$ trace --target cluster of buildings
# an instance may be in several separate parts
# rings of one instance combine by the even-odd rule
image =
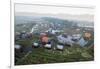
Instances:
[[[63,50],[61,49],[65,48],[63,47],[69,45],[70,46],[74,46],[74,44],[77,44],[81,46],[82,48],[84,46],[88,43],[89,39],[90,41],[92,36],[93,36],[91,32],[85,31],[84,31],[80,33],[80,31],[82,30],[78,29],[73,30],[73,32],[69,31],[69,33],[66,33],[62,30],[55,30],[51,28],[47,30],[47,31],[39,33],[39,38],[37,42],[34,41],[32,45],[32,47],[36,47],[43,46],[43,47],[51,49],[53,46],[54,50],[55,48]],[[33,35],[35,34],[33,32],[29,33],[28,33],[24,31],[20,33],[18,32],[15,33],[15,40],[24,39],[34,37]],[[51,35],[51,37],[47,36],[50,35]],[[70,35],[70,32],[72,33]]]
[[[21,32],[15,32],[15,40],[26,39],[27,38],[31,38],[32,37],[32,33],[28,33],[28,32],[23,31]]]
[[[84,47],[87,43],[88,45],[89,39],[90,41],[92,36],[94,36],[90,33],[92,32],[86,32],[86,31],[82,33],[74,34],[68,35],[70,34],[64,33],[61,34],[61,32],[64,32],[60,30],[54,30],[50,29],[48,30],[44,33],[42,33],[40,34],[41,38],[40,37],[41,43],[45,46],[43,47],[49,48],[53,48],[51,47],[59,49],[60,49],[60,50],[64,48],[64,46],[70,45],[68,46],[74,46],[74,44],[77,44],[81,46],[82,47]],[[48,33],[52,35],[54,37],[50,38],[48,35]],[[59,33],[60,33],[59,35],[55,35]],[[32,45],[35,46],[35,44]],[[76,30],[77,30],[77,29],[76,28]],[[57,47],[55,47],[55,46],[56,46]]]

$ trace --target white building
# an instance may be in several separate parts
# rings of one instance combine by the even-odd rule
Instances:
[[[71,45],[75,42],[73,40],[72,42],[72,37],[68,35],[66,35],[67,37],[62,36],[64,35],[59,35],[58,37],[57,35],[58,42],[63,44],[67,44],[73,46]]]

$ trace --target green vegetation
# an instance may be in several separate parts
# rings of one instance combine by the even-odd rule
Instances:
[[[24,31],[28,33],[34,28],[34,31],[31,32],[34,32],[34,36],[33,34],[32,38],[24,38],[17,40],[15,40],[15,44],[17,45],[17,44],[21,46],[22,46],[22,50],[25,50],[21,52],[18,51],[20,50],[17,50],[18,52],[15,51],[15,65],[21,65],[36,64],[40,64],[53,63],[70,62],[75,62],[86,61],[90,61],[94,60],[94,50],[93,46],[94,42],[94,35],[93,28],[88,28],[91,30],[92,36],[91,40],[87,40],[89,41],[84,47],[78,46],[80,45],[75,45],[75,44],[71,47],[66,46],[63,51],[55,50],[51,49],[51,50],[46,49],[42,47],[36,48],[33,49],[32,47],[32,43],[36,41],[36,42],[39,41],[39,35],[36,34],[47,31],[51,28],[53,29],[51,30],[64,30],[56,35],[56,36],[61,34],[66,33],[70,35],[77,34],[83,34],[83,31],[87,31],[84,29],[86,29],[84,25],[83,27],[84,24],[88,25],[87,24],[90,26],[93,26],[93,23],[89,22],[81,21],[74,21],[66,20],[50,17],[43,17],[35,18],[30,16],[26,17],[28,16],[15,16],[15,34],[16,36],[16,32],[21,33]],[[55,45],[56,47],[57,42],[56,38],[50,34],[48,34],[48,37],[54,41],[55,41],[54,47]],[[83,24],[82,27],[78,25]],[[80,31],[76,30],[79,29]]]
[[[91,48],[87,48],[87,47],[82,48],[77,46],[73,47],[71,47],[64,50],[65,51],[61,51],[55,50],[56,51],[52,50],[48,50],[43,48],[37,48],[33,49],[33,50],[28,56],[23,59],[21,59],[15,63],[17,64],[15,65],[19,65],[34,64],[39,64],[54,63],[67,62],[71,62],[86,61],[90,61],[94,60],[93,51],[92,52]]]
[[[79,45],[75,45],[71,47],[67,47],[67,45],[63,51],[55,50],[52,49],[50,50],[40,47],[41,48],[36,48],[32,49],[30,53],[27,55],[28,52],[24,53],[26,52],[23,52],[19,54],[16,55],[19,56],[14,58],[18,60],[15,62],[15,65],[22,65],[35,64],[39,64],[54,63],[69,62],[73,62],[88,61],[93,61],[94,59],[94,48],[92,48],[91,46],[87,46],[91,44],[88,44],[88,45],[84,47],[80,47]],[[27,47],[31,47],[33,41],[36,41],[40,38],[36,35],[35,35],[30,39],[24,39],[16,41],[16,44],[20,44],[22,46]],[[93,42],[92,40],[91,42]]]
[[[33,41],[36,41],[40,38],[36,35],[35,34],[32,38],[28,39],[21,39],[17,41],[16,40],[16,44],[18,44],[22,46],[26,46],[24,47],[29,46],[31,46]]]

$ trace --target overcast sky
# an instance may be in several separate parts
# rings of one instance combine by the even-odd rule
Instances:
[[[75,20],[88,21],[94,21],[94,9],[93,8],[91,9],[92,8],[87,8],[73,7],[63,7],[53,6],[47,5],[49,6],[39,5],[33,5],[29,4],[31,5],[25,4],[15,4],[15,15],[19,15],[22,16],[20,15],[25,16],[23,15],[27,16],[42,17],[53,17],[63,19]]]
[[[85,8],[80,8],[66,7],[61,7],[49,6],[45,6],[41,5],[43,6],[39,5],[38,6],[36,5],[31,5],[19,4],[15,4],[15,12],[22,12],[35,13],[45,13],[56,14],[60,14],[58,13],[63,14],[75,14],[73,15],[82,14],[93,14],[94,12],[94,10],[93,9]]]

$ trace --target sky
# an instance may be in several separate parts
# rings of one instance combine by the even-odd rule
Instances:
[[[88,6],[88,8],[84,8],[83,6],[83,8],[77,7],[67,7],[69,6],[65,7],[59,6],[61,7],[56,6],[52,6],[48,5],[48,6],[43,5],[39,5],[25,4],[15,4],[15,15],[21,15],[19,16],[23,15],[21,16],[25,15],[26,16],[27,15],[28,16],[43,17],[53,17],[63,19],[75,20],[86,21],[94,21],[94,9],[93,8],[89,8]]]
[[[68,7],[63,7],[49,6],[37,5],[33,5],[29,4],[31,5],[23,4],[15,4],[15,12],[22,12],[35,13],[41,13],[45,14],[43,13],[47,14],[51,13],[49,14],[63,14],[61,13],[66,14],[78,15],[85,14],[93,14],[94,12],[94,10],[90,8],[82,8],[76,7],[78,8]]]

